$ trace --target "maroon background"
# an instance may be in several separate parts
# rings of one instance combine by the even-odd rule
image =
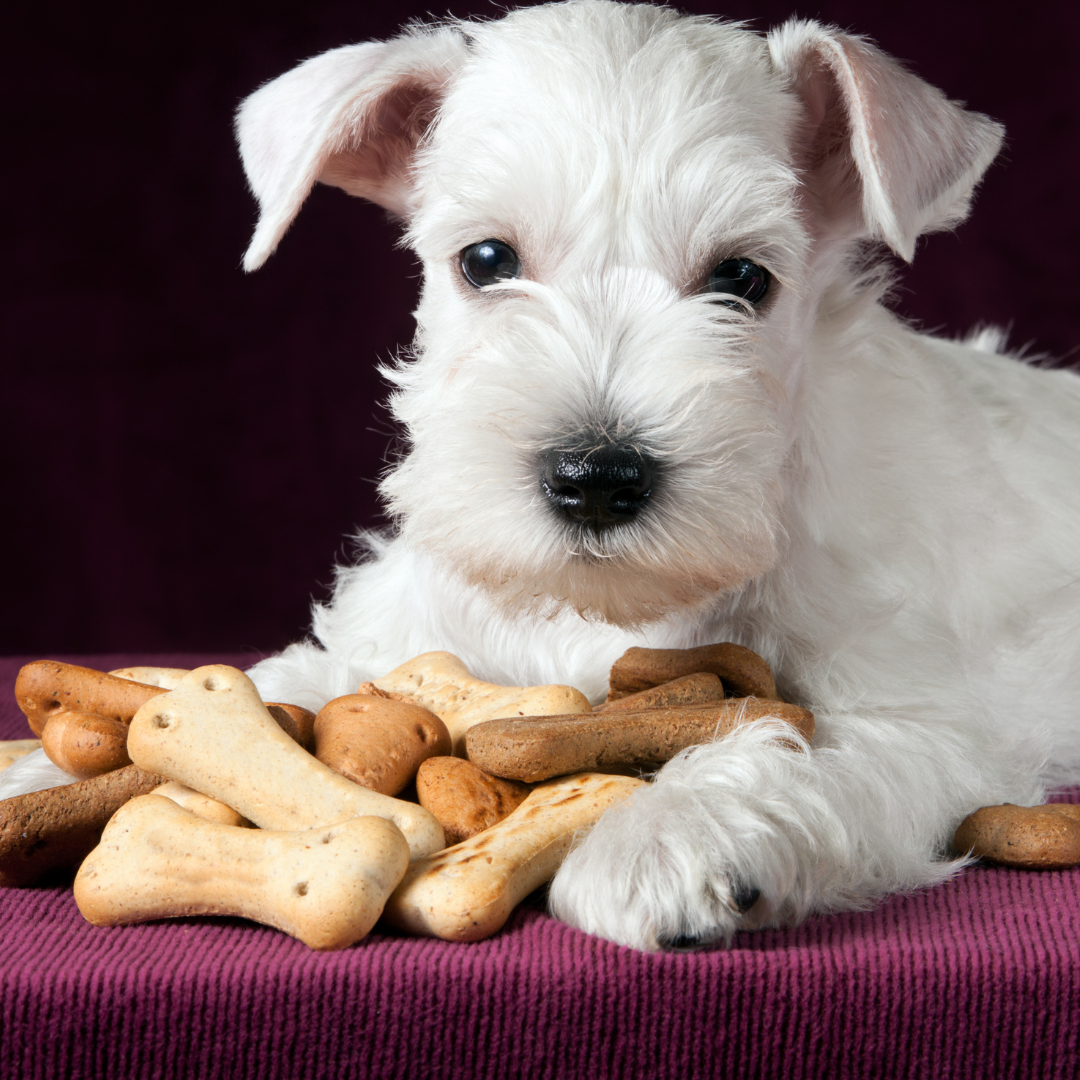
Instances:
[[[334,561],[348,554],[347,533],[379,521],[374,484],[393,434],[373,365],[410,338],[417,269],[380,210],[325,188],[317,190],[279,252],[257,275],[242,275],[238,265],[256,214],[232,143],[231,115],[241,97],[301,59],[336,45],[392,34],[400,21],[425,12],[423,3],[267,2],[166,5],[11,4],[4,17],[2,244],[0,479],[3,501],[0,652],[50,654],[70,651],[279,648],[305,630],[310,596],[325,596]],[[1073,54],[1080,37],[1080,10],[1073,2],[1025,5],[917,0],[882,7],[840,0],[800,9],[869,35],[932,82],[1008,125],[1009,148],[987,177],[972,220],[955,234],[930,238],[904,280],[898,307],[931,328],[960,333],[982,320],[1012,325],[1011,340],[1067,360],[1080,341],[1074,258],[1080,247],[1080,87]],[[789,2],[735,0],[718,9],[705,2],[685,5],[771,25],[791,13]],[[494,5],[461,1],[452,12],[497,14]]]

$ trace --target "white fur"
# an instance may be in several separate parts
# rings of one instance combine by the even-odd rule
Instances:
[[[453,650],[482,678],[518,684],[565,681],[601,698],[609,666],[629,645],[678,646],[737,640],[768,658],[786,696],[816,712],[814,745],[797,754],[781,725],[763,724],[683,754],[576,846],[551,887],[553,911],[582,928],[639,948],[727,939],[734,930],[865,904],[883,893],[940,882],[959,864],[944,857],[957,822],[981,804],[1039,802],[1046,781],[1075,777],[1080,767],[1080,379],[997,355],[992,333],[964,345],[915,333],[880,304],[887,280],[867,257],[875,241],[910,259],[918,234],[957,223],[1002,139],[999,126],[950,102],[864,41],[811,22],[792,22],[764,39],[733,24],[600,0],[576,0],[517,11],[498,21],[412,28],[398,39],[319,56],[253,95],[238,118],[242,154],[263,215],[246,264],[253,269],[272,251],[317,177],[379,201],[402,217],[426,271],[414,353],[387,372],[411,448],[382,484],[399,526],[394,538],[371,537],[371,558],[341,573],[333,602],[314,611],[313,637],[252,669],[265,696],[315,707],[427,649]],[[655,495],[636,522],[581,539],[552,513],[538,485],[537,452],[586,427],[635,441],[665,467]],[[734,256],[754,258],[774,273],[774,293],[758,314],[715,305],[700,290],[712,266]],[[489,236],[511,242],[523,259],[522,279],[478,292],[460,280],[458,252]],[[733,896],[756,887],[762,899],[740,916]]]

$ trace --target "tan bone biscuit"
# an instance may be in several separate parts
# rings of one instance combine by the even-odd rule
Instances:
[[[20,740],[8,740],[0,741],[0,773],[18,760],[41,747],[41,739],[22,739]]]
[[[635,709],[677,707],[722,702],[726,696],[722,682],[715,674],[702,672],[689,675],[613,700],[608,700],[593,711],[602,713]]]
[[[387,904],[384,915],[392,925],[407,932],[454,941],[473,941],[491,936],[501,928],[518,902],[553,876],[570,847],[576,831],[592,826],[604,811],[628,797],[644,783],[637,779],[599,774],[581,774],[540,785],[504,820],[474,837],[429,858],[412,863]]]
[[[129,728],[128,749],[133,761],[229,805],[264,830],[299,830],[315,828],[354,817],[377,816],[392,820],[405,836],[415,859],[444,847],[442,832],[435,818],[421,807],[365,789],[330,769],[294,743],[273,720],[248,677],[233,667],[214,665],[193,670],[176,689],[142,707]]]
[[[1000,865],[1020,869],[1063,869],[1080,864],[1080,806],[1071,804],[1052,804],[1030,807],[1005,804],[980,808],[966,818],[957,829],[954,840],[954,849],[963,854],[969,853]]]
[[[356,818],[309,832],[272,832],[238,828],[202,820],[164,797],[149,795],[126,804],[110,821],[97,848],[84,861],[75,880],[75,899],[85,918],[96,925],[115,925],[169,917],[212,914],[240,916],[281,929],[316,949],[342,949],[366,935],[378,918],[386,899],[408,866],[409,848],[397,827],[381,817]]]
[[[493,776],[466,759],[442,756],[429,758],[421,764],[416,777],[418,801],[440,821],[448,845],[459,843],[493,826],[513,812],[532,790],[529,785]]]
[[[710,742],[740,725],[771,717],[793,725],[808,741],[814,734],[814,717],[808,710],[781,702],[752,699],[729,699],[712,705],[633,711],[615,711],[587,716],[547,717],[488,721],[469,730],[467,741],[468,759],[494,775],[531,783],[552,777],[594,769],[666,761],[688,747]]]
[[[777,690],[773,673],[765,660],[749,649],[729,642],[688,649],[651,649],[636,647],[627,650],[613,665],[610,672],[608,702],[691,674],[705,672],[717,675],[722,681],[728,694],[736,698],[749,697],[776,699]]]
[[[176,781],[167,781],[149,793],[167,798],[189,812],[205,820],[220,824],[230,825],[236,827],[250,827],[251,823],[236,811],[223,803]]]
[[[0,885],[15,886],[31,884],[50,870],[76,866],[98,842],[105,825],[116,810],[132,798],[149,792],[163,782],[164,778],[131,766],[84,781],[18,796],[0,802]]]
[[[372,682],[376,688],[388,693],[406,695],[441,718],[449,730],[456,756],[464,756],[464,734],[476,723],[499,717],[577,714],[591,712],[591,704],[581,692],[570,686],[509,687],[477,680],[461,660],[449,652],[432,652],[420,655]]]
[[[80,779],[86,779],[132,764],[127,749],[128,725],[122,721],[92,714],[62,710],[51,715],[42,733],[41,745],[50,760],[66,772]],[[313,750],[315,713],[297,706],[267,703],[267,710],[282,730],[306,750]]]
[[[155,666],[133,666],[110,671],[108,674],[128,680],[169,690],[173,689],[190,670],[184,669]]]
[[[315,755],[322,762],[356,783],[386,795],[396,795],[414,778],[421,763],[432,756],[449,754],[451,749],[450,734],[439,716],[412,702],[403,702],[376,696],[357,694],[343,696],[329,702],[319,713],[314,723]]]

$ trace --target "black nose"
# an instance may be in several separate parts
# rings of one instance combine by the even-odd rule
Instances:
[[[581,450],[550,449],[541,453],[541,486],[551,503],[563,517],[599,529],[615,524],[632,521],[641,511],[653,488],[655,468],[635,447],[610,445]]]

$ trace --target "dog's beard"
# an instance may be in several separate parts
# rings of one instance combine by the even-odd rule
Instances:
[[[666,455],[653,444],[650,455],[661,460],[660,478],[644,509],[632,520],[599,529],[564,519],[544,494],[531,449],[495,440],[491,431],[477,430],[469,448],[482,462],[456,475],[446,468],[447,442],[429,448],[422,442],[383,483],[392,498],[405,542],[427,550],[450,572],[485,590],[507,611],[548,615],[563,607],[625,627],[638,626],[677,611],[695,609],[765,573],[778,560],[780,544],[780,437],[759,411],[756,425],[747,415],[740,425],[732,411],[701,439],[709,448],[688,457],[688,433]]]
[[[734,590],[771,567],[776,557],[776,545],[772,537],[738,550],[727,544],[723,553],[712,551],[698,557],[682,543],[674,543],[670,558],[662,539],[657,543],[644,523],[618,527],[619,536],[596,536],[583,530],[560,527],[562,553],[534,566],[504,564],[501,568],[457,558],[450,552],[451,567],[473,584],[484,588],[506,610],[547,616],[566,606],[586,618],[595,618],[624,627],[636,627],[677,611],[689,611],[708,604],[716,595]]]

